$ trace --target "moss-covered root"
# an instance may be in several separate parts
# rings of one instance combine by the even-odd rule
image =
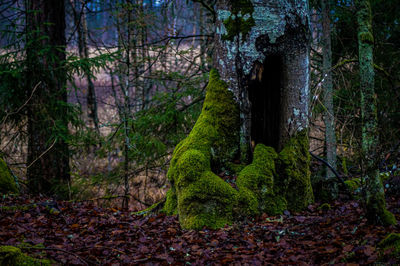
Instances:
[[[385,251],[389,249],[393,249],[393,252],[390,254],[396,257],[400,257],[400,234],[398,233],[391,233],[385,237],[378,245],[378,247]]]
[[[18,189],[12,176],[6,164],[3,159],[0,158],[0,193],[5,193],[3,194],[10,193],[18,193]]]
[[[253,215],[261,212],[265,212],[271,215],[281,214],[286,208],[286,200],[281,195],[277,195],[274,190],[275,160],[278,156],[274,149],[272,147],[268,147],[262,144],[258,144],[255,149],[253,156],[253,162],[241,171],[237,179],[237,184],[240,196],[240,204],[241,209],[239,211],[243,215]]]
[[[216,229],[232,222],[232,211],[237,201],[238,193],[228,184],[212,173],[211,169],[217,169],[233,159],[236,154],[239,141],[239,116],[238,109],[232,94],[228,89],[226,83],[220,80],[216,70],[210,71],[210,77],[202,112],[188,137],[179,143],[173,153],[167,175],[172,187],[168,193],[163,211],[167,214],[178,214],[181,226],[187,229],[199,229],[206,226]]]
[[[0,246],[0,265],[9,266],[31,265],[51,265],[51,262],[48,260],[41,260],[35,259],[26,255],[26,254],[22,253],[20,249],[12,246]]]
[[[217,71],[213,69],[210,73],[210,76],[206,91],[206,96],[201,113],[189,135],[177,145],[173,153],[167,175],[173,186],[179,175],[177,171],[177,165],[178,161],[185,152],[191,149],[199,151],[206,157],[209,162],[211,167],[217,168],[232,160],[237,153],[239,138],[239,112],[232,93],[228,89],[227,85],[224,81],[220,80]]]
[[[165,200],[162,200],[153,204],[149,207],[143,210],[134,212],[131,214],[141,216],[145,216],[149,215],[153,213],[158,213],[163,207],[165,203]]]
[[[227,183],[210,171],[205,171],[197,181],[181,189],[178,195],[178,200],[179,220],[182,228],[189,229],[200,229],[206,226],[213,229],[220,228],[227,224],[231,224],[233,220],[233,208],[237,205],[238,193]]]
[[[167,191],[165,204],[164,205],[162,210],[160,211],[168,215],[177,215],[178,213],[177,201],[177,197],[175,187],[172,187],[171,189]]]
[[[309,167],[310,163],[310,156],[308,151],[309,145],[307,131],[305,130],[299,132],[289,140],[279,154],[277,165],[279,178],[276,182],[278,187],[283,190],[287,201],[287,206],[290,211],[299,211],[304,209],[315,200],[314,199],[310,178],[311,175]]]

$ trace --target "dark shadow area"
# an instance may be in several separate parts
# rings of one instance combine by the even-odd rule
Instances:
[[[282,57],[277,55],[267,57],[262,65],[255,66],[255,73],[249,85],[249,98],[251,105],[251,137],[253,144],[263,143],[265,145],[273,147],[277,150],[279,145],[281,104],[281,95],[282,81],[283,73],[282,75],[283,66]]]

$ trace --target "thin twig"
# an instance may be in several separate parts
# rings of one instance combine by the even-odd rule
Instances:
[[[2,124],[6,122],[7,118],[11,115],[12,115],[16,114],[20,112],[24,106],[26,106],[33,96],[36,90],[41,83],[41,81],[39,81],[35,86],[32,91],[31,94],[24,104],[17,109],[16,111],[9,113],[6,114],[6,115],[0,124]]]
[[[311,152],[309,152],[312,157],[323,163],[334,173],[338,180],[344,187],[346,191],[347,192],[348,192],[351,197],[351,194],[343,179],[343,178],[328,162],[321,158],[315,155]]]
[[[45,150],[42,154],[29,164],[26,168],[28,169],[30,167],[45,154],[54,146],[57,140],[58,139],[55,139],[50,147]]]

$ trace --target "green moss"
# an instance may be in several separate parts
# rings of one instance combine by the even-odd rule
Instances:
[[[265,197],[263,201],[265,213],[267,213],[270,215],[275,215],[282,214],[285,209],[286,211],[288,204],[288,203],[285,197],[281,195],[269,195]]]
[[[307,132],[301,132],[290,140],[278,156],[274,149],[259,143],[255,149],[252,163],[240,170],[244,166],[236,165],[231,163],[237,156],[239,144],[239,112],[232,93],[228,89],[226,83],[220,80],[216,71],[212,70],[202,111],[195,125],[187,138],[180,142],[174,150],[167,175],[172,187],[168,192],[163,211],[167,214],[178,214],[181,226],[186,229],[200,229],[205,226],[212,228],[219,228],[241,217],[265,212],[271,215],[281,214],[287,208],[294,211],[301,210],[313,202],[313,196],[310,179],[308,144]],[[221,169],[233,169],[236,173],[240,171],[236,183],[238,191],[213,173]],[[276,164],[279,164],[279,176],[276,170]]]
[[[381,224],[385,226],[394,225],[398,224],[395,217],[392,213],[387,210],[385,196],[381,179],[379,176],[379,170],[370,171],[371,176],[367,179],[368,190],[367,191],[367,200],[366,205],[367,213],[366,213],[368,220],[377,224]]]
[[[160,201],[141,211],[134,212],[131,214],[135,215],[139,215],[139,216],[141,215],[146,216],[155,211],[164,201]]]
[[[369,44],[373,44],[374,42],[374,38],[372,34],[370,33],[372,32],[361,32],[358,34],[358,38],[360,42]]]
[[[17,265],[15,266],[24,265],[51,265],[51,262],[48,260],[41,260],[35,259],[26,255],[26,254],[22,253],[20,249],[12,246],[0,246],[0,265],[12,266]]]
[[[318,207],[318,210],[326,211],[331,209],[331,208],[330,204],[326,203],[323,203],[322,205]]]
[[[226,164],[226,168],[233,174],[237,174],[236,175],[240,173],[246,166],[245,164],[238,164],[229,162]]]
[[[177,197],[176,192],[174,187],[171,188],[171,189],[167,191],[166,200],[162,212],[168,215],[176,215],[178,214],[177,201]]]
[[[17,205],[13,206],[0,206],[0,210],[5,211],[25,211],[30,209],[36,207],[36,205]]]
[[[354,179],[345,180],[344,182],[348,188],[351,192],[355,192],[359,190],[360,188],[361,183],[360,178],[352,178]]]
[[[201,177],[202,173],[206,170],[211,169],[209,160],[203,153],[197,150],[190,149],[192,150],[188,150],[179,158],[177,167],[178,171],[177,179],[175,179],[177,188],[183,188],[196,181]]]
[[[241,202],[244,202],[246,198],[249,203],[248,205],[243,204],[244,209],[244,213],[256,214],[261,212],[265,212],[271,215],[275,215],[281,213],[286,209],[286,201],[283,196],[278,193],[274,189],[275,160],[278,156],[274,149],[272,147],[268,147],[262,144],[258,144],[255,148],[253,156],[253,162],[242,170],[239,175],[236,182],[240,193]]]
[[[385,181],[389,180],[390,176],[391,176],[390,172],[382,172],[384,173],[380,173],[379,176],[381,180],[382,183],[387,182]]]
[[[346,175],[348,175],[347,160],[345,156],[343,156],[342,159],[342,168],[344,175],[348,176]]]
[[[6,164],[3,159],[0,158],[0,193],[5,193],[3,194],[12,193],[18,193],[18,189],[12,176]]]
[[[235,215],[239,218],[242,217],[251,216],[259,213],[259,202],[257,198],[255,193],[249,189],[244,187],[242,187],[239,191],[238,204],[235,209],[234,211]]]
[[[396,257],[400,257],[400,234],[398,233],[391,233],[385,237],[378,245],[378,247],[379,247],[385,251],[389,249],[393,249],[393,251],[391,254]]]
[[[309,168],[310,160],[310,156],[308,150],[309,144],[306,130],[303,130],[289,140],[279,154],[277,163],[278,165],[278,174],[279,178],[277,181],[277,186],[282,192],[283,190],[290,211],[301,211],[314,201],[314,198],[310,178],[311,173]]]
[[[254,18],[251,16],[254,11],[253,3],[249,0],[233,0],[235,1],[230,1],[231,5],[231,15],[225,20],[223,22],[227,32],[227,34],[223,35],[221,39],[226,40],[233,41],[235,36],[242,35],[242,39],[245,39],[247,35],[251,30],[251,29],[255,24]]]
[[[372,221],[378,224],[381,224],[385,226],[394,225],[398,224],[397,223],[397,222],[394,215],[386,209],[386,203],[385,198],[383,193],[374,193],[374,195],[368,198],[367,203],[367,216],[369,221]]]
[[[396,225],[397,223],[397,221],[394,215],[389,211],[386,208],[382,210],[381,218],[383,225]]]
[[[228,184],[211,172],[212,169],[217,170],[233,159],[236,154],[239,141],[239,112],[232,93],[227,88],[227,84],[220,79],[216,70],[211,70],[202,112],[188,137],[179,143],[173,153],[167,175],[172,187],[168,193],[164,208],[164,212],[168,214],[178,213],[182,228],[198,229],[207,226],[213,228],[217,228],[232,222],[232,210],[238,199],[238,193]]]
[[[187,138],[181,141],[174,150],[167,175],[170,182],[176,182],[179,175],[178,170],[178,160],[184,153],[190,149],[200,151],[210,163],[211,167],[216,168],[220,167],[225,163],[231,160],[237,153],[237,149],[239,141],[239,114],[237,106],[234,100],[232,92],[228,91],[226,83],[219,79],[219,76],[216,70],[212,70],[210,73],[209,83],[207,87],[207,92],[202,111],[196,123]]]
[[[233,208],[237,205],[238,197],[238,193],[227,183],[210,171],[204,171],[200,177],[194,182],[183,188],[179,188],[178,199],[179,220],[182,227],[188,229],[200,229],[204,226],[212,228],[220,228],[227,224],[231,224],[233,220]]]
[[[272,147],[268,147],[262,144],[258,144],[255,149],[253,156],[253,162],[249,165],[244,168],[240,173],[238,177],[237,182],[238,187],[245,187],[249,189],[254,190],[259,188],[265,185],[264,190],[266,194],[268,189],[272,193],[273,183],[273,176],[275,172],[275,164],[274,160],[278,157],[276,153]]]

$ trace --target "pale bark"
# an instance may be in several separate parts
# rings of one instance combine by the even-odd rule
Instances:
[[[378,136],[378,127],[377,112],[376,95],[374,89],[373,45],[374,41],[372,31],[372,18],[370,4],[369,0],[355,0],[357,12],[358,28],[359,64],[360,70],[361,109],[362,115],[362,143],[363,165],[363,178],[366,182],[367,186],[367,216],[370,221],[387,225],[397,223],[393,215],[387,211],[383,186],[379,174],[377,162],[377,155],[376,151],[379,143]]]
[[[217,2],[216,41],[216,47],[214,57],[214,64],[224,81],[226,81],[240,104],[241,127],[241,142],[249,144],[261,142],[280,150],[291,136],[304,129],[308,129],[309,99],[309,22],[307,1],[250,0],[246,1],[247,10],[238,10],[238,6],[235,1],[221,0]],[[252,105],[252,97],[258,98],[257,94],[260,89],[265,89],[268,98],[275,98],[264,103],[270,105],[264,111],[268,117],[259,120],[251,115],[256,111]],[[268,135],[273,135],[274,141],[267,139],[269,137],[255,136],[254,132],[258,126],[254,123],[267,124],[267,131],[261,134]],[[234,23],[243,25],[238,27],[243,31],[233,36],[228,23],[229,19]],[[268,79],[274,80],[274,88],[265,88]],[[281,69],[280,73],[275,73],[277,67]],[[271,60],[275,63],[276,67],[269,64]],[[246,25],[251,25],[250,29],[246,29]],[[260,88],[254,90],[254,84]],[[253,90],[255,95],[248,95]]]
[[[322,18],[323,40],[322,39],[323,67],[323,80],[322,84],[324,95],[324,99],[323,99],[325,110],[324,114],[325,130],[325,136],[326,154],[327,162],[335,169],[337,168],[336,159],[336,146],[335,123],[333,100],[333,91],[332,74],[331,70],[332,66],[331,34],[330,4],[330,0],[321,0]],[[330,188],[333,198],[336,198],[338,191],[337,183],[332,181]],[[329,182],[335,177],[334,173],[326,167],[326,178]]]
[[[77,30],[78,40],[78,49],[80,58],[85,59],[89,59],[89,51],[87,41],[88,36],[88,32],[86,16],[86,9],[85,4],[83,0],[70,0],[73,10],[75,26]],[[83,70],[87,83],[87,100],[88,116],[91,120],[97,132],[99,132],[99,122],[97,109],[97,103],[95,87],[93,81],[91,77],[90,69],[86,67]]]

